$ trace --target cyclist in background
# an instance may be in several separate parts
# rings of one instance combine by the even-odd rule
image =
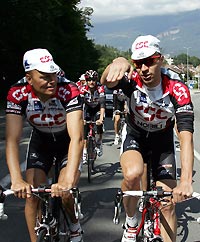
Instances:
[[[113,113],[114,127],[115,137],[114,141],[114,145],[118,145],[120,140],[119,132],[120,128],[120,123],[121,113],[125,111],[126,109],[126,98],[122,90],[123,89],[118,89],[113,91]]]
[[[192,186],[192,175],[194,158],[193,147],[193,125],[194,119],[193,106],[188,88],[178,77],[178,75],[162,67],[164,57],[161,52],[159,40],[155,37],[151,35],[140,36],[132,43],[132,53],[131,57],[137,72],[133,72],[133,66],[123,57],[116,58],[105,70],[101,79],[101,83],[106,85],[110,88],[117,89],[121,88],[128,99],[129,109],[126,122],[126,137],[123,137],[122,150],[120,161],[123,173],[122,190],[140,190],[140,182],[144,167],[143,163],[152,159],[153,173],[157,186],[162,186],[164,190],[169,191],[173,190],[173,199],[168,198],[166,201],[169,206],[164,206],[161,211],[164,219],[168,224],[167,228],[162,223],[161,230],[161,234],[164,242],[175,242],[177,225],[176,223],[175,204],[191,196],[193,191]],[[122,242],[131,242],[136,241],[136,236],[135,229],[137,225],[136,209],[137,199],[133,197],[128,197],[123,200],[126,213],[126,218]],[[181,163],[181,172],[180,181],[178,185],[176,179],[176,166],[173,135],[173,129],[175,121],[175,116],[181,145],[180,155]]]
[[[6,158],[11,177],[11,188],[19,198],[26,198],[25,215],[30,236],[32,242],[36,242],[36,236],[34,229],[36,222],[38,203],[38,199],[31,196],[31,186],[36,187],[47,182],[47,176],[53,163],[54,157],[60,164],[61,168],[58,180],[58,183],[51,185],[52,192],[52,196],[61,196],[66,205],[66,209],[71,221],[70,226],[71,233],[70,242],[78,242],[82,241],[82,230],[79,221],[75,218],[74,211],[74,202],[71,195],[61,191],[77,186],[81,169],[81,161],[83,145],[83,119],[82,102],[78,88],[74,83],[61,76],[58,76],[59,68],[55,63],[51,54],[45,49],[34,49],[28,51],[24,54],[23,63],[25,71],[25,76],[10,88],[7,98],[6,121]],[[26,179],[24,180],[20,167],[19,144],[22,133],[23,125],[23,115],[33,128],[30,139],[27,152]]]
[[[105,95],[104,86],[98,84],[98,74],[96,71],[92,70],[88,70],[85,74],[85,79],[86,77],[87,84],[84,89],[81,90],[81,94],[83,98],[84,102],[84,120],[87,121],[96,121],[97,129],[97,154],[99,157],[103,155],[102,141],[103,131],[103,123],[105,115]],[[87,136],[89,131],[89,127],[85,122],[84,129],[84,140],[83,159],[83,163],[87,163]]]

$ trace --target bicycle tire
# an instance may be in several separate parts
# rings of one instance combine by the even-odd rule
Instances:
[[[154,183],[152,171],[151,162],[150,160],[147,164],[147,191],[149,191],[153,189],[153,183]],[[148,237],[145,236],[145,230],[144,225],[145,227],[145,221],[147,220],[151,220],[151,215],[149,214],[153,211],[147,211],[147,214],[146,214],[144,223],[141,229],[140,238],[142,239],[138,241],[147,242],[149,242],[150,241]],[[144,206],[146,206],[145,204],[147,203],[148,199],[143,201],[144,202]]]
[[[55,242],[59,241],[60,242],[70,242],[70,238],[69,223],[67,220],[67,216],[65,212],[63,207],[61,208],[60,209],[59,221],[58,226],[58,235],[56,239],[55,238]]]
[[[70,234],[68,217],[67,216],[64,208],[62,204],[62,200],[61,199],[57,197],[58,198],[53,198],[53,214],[57,221],[57,223],[54,231],[50,231],[55,234],[53,237],[53,241],[58,242],[66,242],[70,241]]]
[[[88,156],[88,182],[91,183],[92,172],[94,169],[94,158],[95,156],[94,151],[95,149],[94,144],[92,138],[89,138],[88,141],[88,146],[87,150]]]
[[[37,237],[37,238],[36,242],[51,242],[50,238],[51,237],[47,236],[46,237],[47,231],[44,227],[43,229],[41,229]]]

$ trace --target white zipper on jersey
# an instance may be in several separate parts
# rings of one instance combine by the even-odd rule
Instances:
[[[54,134],[54,132],[52,132],[52,127],[49,127],[50,130],[53,137],[54,142],[56,142],[56,138]]]

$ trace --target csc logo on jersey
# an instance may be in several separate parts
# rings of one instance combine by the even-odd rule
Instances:
[[[70,91],[63,87],[60,87],[58,90],[58,96],[64,100],[65,101],[69,99],[69,95],[72,93]]]
[[[151,121],[155,120],[156,117],[159,120],[165,120],[169,117],[165,114],[167,113],[163,110],[162,109],[150,106],[148,107],[144,107],[142,104],[141,106],[137,106],[135,107],[135,111],[141,116],[142,116],[145,121]]]
[[[20,101],[25,97],[28,95],[26,88],[27,87],[23,87],[23,88],[15,90],[12,94],[12,95],[15,100]]]
[[[54,115],[48,114],[41,114],[43,115],[38,114],[34,114],[29,117],[29,121],[35,126],[44,126],[42,127],[46,126],[50,127],[54,125],[61,125],[66,122],[65,118],[62,113]]]
[[[184,101],[185,99],[188,100],[189,98],[186,88],[181,84],[183,83],[176,83],[173,88],[173,92],[177,98],[178,102]]]

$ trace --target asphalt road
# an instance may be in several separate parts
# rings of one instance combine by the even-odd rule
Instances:
[[[88,185],[87,178],[87,165],[84,166],[79,185],[82,196],[82,210],[84,217],[81,222],[84,230],[84,242],[120,242],[123,230],[121,228],[125,215],[123,210],[121,216],[121,221],[119,225],[114,225],[112,221],[114,209],[114,198],[117,191],[120,187],[122,176],[119,161],[119,150],[120,146],[113,146],[113,139],[114,135],[113,128],[113,124],[111,119],[107,117],[105,124],[104,144],[103,147],[104,153],[102,157],[97,159],[96,164],[96,172],[92,178],[92,183]],[[24,200],[11,197],[6,199],[6,212],[9,217],[7,221],[0,221],[0,242],[30,242],[24,217]],[[200,200],[195,199],[179,203],[176,208],[178,221],[178,225],[177,242],[200,242],[200,224],[198,224],[196,220],[200,215]],[[0,158],[1,162],[0,183],[9,186],[9,178],[5,161],[5,143],[3,135],[5,131],[4,128],[4,117],[0,116]],[[25,151],[27,144],[27,139],[30,129],[28,125],[25,125],[23,137],[20,147],[21,153],[22,169],[24,169]],[[193,171],[194,189],[196,192],[200,192],[199,182],[200,180],[200,161],[195,158],[194,173]],[[177,152],[177,160],[179,160],[179,152]],[[178,172],[180,175],[180,168],[179,168]],[[180,166],[178,161],[178,168]]]

